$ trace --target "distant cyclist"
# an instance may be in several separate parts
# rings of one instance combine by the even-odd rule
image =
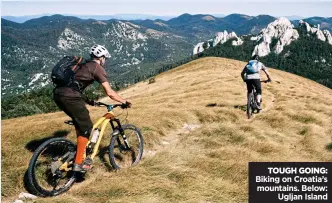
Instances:
[[[271,79],[266,67],[263,63],[259,62],[259,56],[255,54],[252,58],[244,68],[242,72],[241,71],[241,76],[244,82],[246,82],[247,86],[248,94],[252,92],[254,86],[256,90],[257,94],[257,98],[255,98],[257,102],[257,109],[261,110],[262,94],[261,84],[260,77],[260,70],[264,71],[268,79],[268,82],[271,82]]]
[[[120,97],[116,92],[112,90],[106,76],[104,65],[107,58],[110,58],[110,55],[106,48],[100,45],[94,45],[90,50],[91,60],[81,66],[75,74],[75,81],[74,85],[68,86],[57,86],[53,91],[53,96],[54,100],[61,110],[63,110],[67,115],[71,117],[75,126],[77,137],[77,148],[73,171],[84,172],[91,168],[92,160],[90,159],[83,160],[84,154],[93,125],[89,115],[89,112],[85,105],[86,100],[82,93],[84,89],[95,81],[96,81],[102,85],[107,95],[113,100],[122,103],[124,108],[131,106],[131,103]],[[94,106],[94,102],[90,100],[89,104]]]

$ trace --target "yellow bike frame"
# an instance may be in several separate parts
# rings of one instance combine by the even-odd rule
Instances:
[[[91,141],[92,136],[91,136],[94,130],[101,126],[101,128],[99,136],[97,141],[95,145],[94,144],[93,152],[90,157],[93,160],[96,155],[97,155],[100,143],[102,139],[104,132],[106,128],[107,123],[108,123],[115,118],[115,116],[112,110],[110,110],[101,118],[94,124],[90,134],[90,139],[86,147],[88,146]],[[58,168],[61,170],[69,171],[68,164],[69,163],[65,162]],[[86,150],[84,154],[84,160],[86,157]]]
[[[113,112],[112,113],[112,109],[111,111],[109,111],[93,125],[93,127],[91,131],[90,138],[91,139],[93,137],[91,136],[94,130],[98,128],[100,129],[100,133],[97,141],[95,145],[94,144],[93,152],[90,157],[93,160],[96,155],[97,155],[100,143],[102,139],[106,126],[109,122],[115,118],[115,116]],[[89,141],[87,145],[92,141],[90,140]],[[85,156],[83,157],[86,157],[86,153]],[[102,126],[101,127],[101,128],[98,127]]]

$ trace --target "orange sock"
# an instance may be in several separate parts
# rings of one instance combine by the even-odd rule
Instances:
[[[76,153],[75,162],[77,164],[81,164],[83,161],[83,156],[86,149],[87,143],[88,143],[88,139],[87,138],[82,136],[78,136],[77,141],[77,149]]]

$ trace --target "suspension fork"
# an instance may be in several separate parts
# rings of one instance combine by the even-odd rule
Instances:
[[[127,138],[121,125],[121,123],[119,119],[116,118],[110,121],[113,131],[114,132],[116,132],[117,129],[118,131],[122,137],[125,145],[125,148],[128,149],[130,148]],[[118,135],[117,138],[118,146],[121,146],[121,141]],[[117,125],[116,128],[114,125],[114,121]],[[113,134],[113,136],[116,136],[116,134]]]

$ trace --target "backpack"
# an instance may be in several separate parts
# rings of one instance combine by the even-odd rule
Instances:
[[[85,62],[86,61],[82,58],[84,57],[70,56],[65,56],[53,67],[51,77],[52,81],[56,87],[71,87],[76,89],[79,90],[79,85],[77,81],[75,81],[75,74]]]
[[[251,62],[250,60],[246,66],[246,73],[249,74],[254,74],[259,72],[259,64],[257,63],[260,63],[256,60],[251,60]]]

